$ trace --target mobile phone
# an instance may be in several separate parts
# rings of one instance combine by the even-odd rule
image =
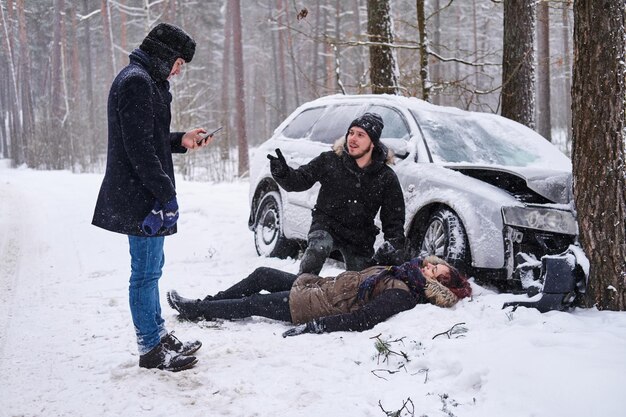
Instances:
[[[198,142],[197,140],[197,144],[201,144],[204,141],[210,136],[213,135],[223,129],[221,128],[223,127],[218,127],[217,129],[213,130],[213,131],[208,133],[202,137]]]

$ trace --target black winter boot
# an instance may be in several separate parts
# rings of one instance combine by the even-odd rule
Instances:
[[[185,298],[180,296],[175,290],[172,290],[167,293],[167,299],[169,306],[179,312],[181,318],[188,320],[197,320],[203,318],[203,314],[200,307],[201,300],[198,299],[194,300]]]
[[[184,342],[184,343],[174,336],[174,330],[161,339],[161,343],[168,349],[181,355],[188,356],[196,352],[203,345],[199,340]]]
[[[193,356],[188,356],[180,355],[173,351],[167,349],[163,343],[159,343],[158,345],[146,354],[140,355],[139,363],[139,367],[151,369],[155,368],[168,371],[176,372],[188,369],[194,366],[197,362],[197,358]]]

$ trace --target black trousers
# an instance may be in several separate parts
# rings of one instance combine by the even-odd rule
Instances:
[[[213,319],[217,318],[230,319],[244,318],[254,316],[260,316],[283,321],[291,322],[291,317],[289,305],[289,293],[297,275],[288,273],[274,268],[260,267],[244,279],[227,289],[218,293],[214,296],[208,296],[199,303],[199,308],[206,319]],[[260,294],[261,291],[268,291],[270,294]]]

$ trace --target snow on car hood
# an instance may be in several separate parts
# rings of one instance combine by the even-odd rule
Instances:
[[[570,204],[572,200],[572,173],[567,171],[533,167],[518,167],[471,164],[445,164],[446,167],[472,177],[489,183],[510,192],[524,202],[536,203],[541,202],[546,203],[546,201],[539,201],[520,186],[520,180],[524,182],[525,187],[552,203],[559,204]]]

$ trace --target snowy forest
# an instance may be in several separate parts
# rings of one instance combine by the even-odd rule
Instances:
[[[173,129],[225,125],[221,152],[206,156],[210,161],[185,160],[185,176],[203,175],[212,180],[222,180],[246,174],[233,169],[229,150],[237,146],[237,87],[241,85],[245,107],[245,132],[249,147],[264,141],[284,118],[299,105],[320,96],[339,93],[371,93],[367,0],[338,1],[330,0],[302,1],[274,0],[242,2],[235,14],[229,2],[212,0],[201,1],[89,0],[76,1],[50,0],[2,0],[2,42],[0,58],[3,74],[0,96],[4,129],[0,129],[1,156],[37,168],[100,171],[106,143],[106,99],[112,78],[128,63],[128,56],[157,21],[171,21],[186,29],[198,42],[197,53],[181,78],[173,80],[174,114]],[[397,72],[397,94],[427,99],[433,103],[499,114],[502,107],[503,3],[489,0],[453,1],[396,1],[389,1]],[[538,130],[547,138],[554,138],[567,154],[571,146],[570,101],[572,50],[572,1],[540,2],[537,23],[537,90],[545,93],[538,97]],[[428,57],[423,67],[421,38],[428,41]],[[196,172],[194,164],[214,167],[210,172]],[[238,63],[237,46],[242,45],[242,63]],[[19,126],[17,114],[24,118]]]
[[[581,240],[594,268],[590,296],[597,303],[615,309],[626,310],[626,229],[626,177],[624,163],[624,19],[625,0],[519,0],[349,0],[152,1],[144,0],[1,0],[0,5],[1,42],[0,51],[0,157],[10,159],[13,166],[25,165],[37,169],[67,169],[77,172],[102,172],[106,155],[106,99],[112,78],[128,63],[128,55],[158,21],[168,21],[183,27],[197,42],[196,56],[172,84],[173,102],[172,130],[224,127],[216,147],[175,161],[185,179],[224,181],[247,176],[248,149],[266,140],[279,123],[301,103],[329,94],[387,93],[418,97],[436,104],[501,114],[535,129],[572,158]],[[387,69],[388,79],[379,79],[381,65]]]

